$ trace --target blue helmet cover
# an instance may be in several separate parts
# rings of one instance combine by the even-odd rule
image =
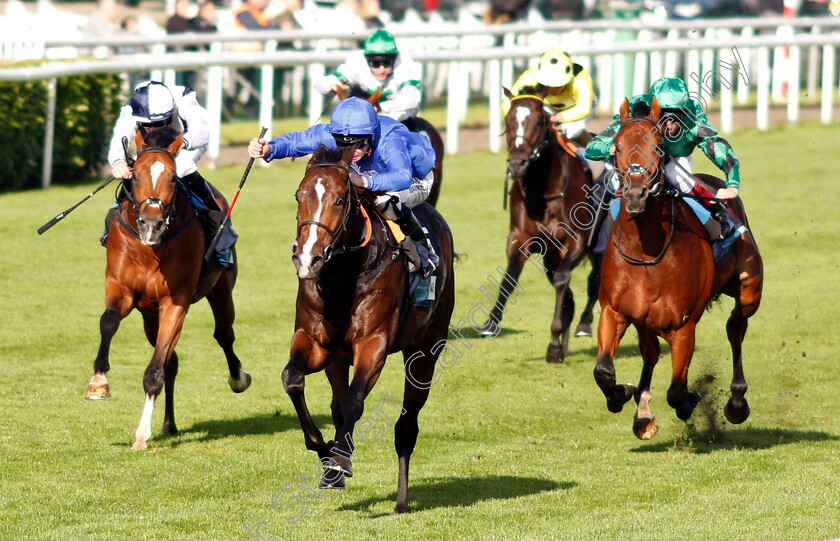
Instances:
[[[376,130],[378,122],[377,115],[372,105],[367,101],[357,97],[351,97],[339,102],[332,112],[329,124],[329,130],[332,135],[373,135]]]

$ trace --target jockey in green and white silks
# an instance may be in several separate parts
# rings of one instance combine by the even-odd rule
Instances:
[[[327,75],[315,83],[314,88],[320,93],[325,95],[341,86],[357,85],[372,95],[381,87],[383,91],[379,102],[380,114],[401,121],[417,115],[421,101],[421,67],[406,54],[398,50],[393,36],[387,31],[380,29],[369,34],[365,40],[363,50],[352,53],[334,74]]]
[[[686,84],[682,79],[665,77],[654,82],[649,92],[629,98],[631,111],[634,104],[643,101],[650,106],[655,96],[662,110],[659,125],[663,135],[663,143],[666,154],[665,175],[670,184],[686,195],[708,198],[728,199],[737,197],[740,185],[739,162],[731,146],[708,122],[706,114],[699,103],[690,97]],[[697,182],[692,174],[693,166],[692,152],[698,146],[725,175],[726,186],[713,194]],[[725,249],[739,236],[746,231],[745,227],[732,217],[719,202],[706,199],[699,199],[721,226],[720,246]],[[621,124],[617,113],[608,128],[593,138],[586,147],[586,158],[594,160],[609,160],[615,152],[614,141]]]

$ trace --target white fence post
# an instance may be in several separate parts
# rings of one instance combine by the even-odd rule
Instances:
[[[824,45],[823,50],[822,83],[821,94],[821,119],[824,124],[828,124],[832,121],[833,113],[834,81],[835,53],[835,48],[831,45]]]
[[[210,66],[207,71],[207,76],[206,109],[208,110],[210,138],[207,152],[210,162],[209,167],[211,170],[216,168],[220,152],[220,138],[222,113],[223,91],[223,68],[220,66]],[[210,48],[210,53],[219,54],[222,50],[222,43],[213,43]]]
[[[45,189],[49,188],[51,184],[51,175],[53,159],[55,116],[57,93],[57,78],[50,78],[47,84],[47,93],[44,144],[42,163],[42,188]]]
[[[757,70],[757,116],[756,120],[758,129],[762,131],[766,130],[768,126],[769,112],[769,94],[770,78],[769,51],[767,47],[760,47],[757,52],[756,66]]]

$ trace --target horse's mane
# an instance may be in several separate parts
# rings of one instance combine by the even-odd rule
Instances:
[[[526,95],[538,95],[542,89],[541,85],[529,85],[523,87],[518,90],[517,96]]]
[[[631,118],[646,118],[650,116],[651,110],[650,106],[644,101],[640,100],[634,104],[631,113]]]
[[[371,97],[371,94],[364,89],[358,84],[351,84],[346,94],[347,97],[358,97],[366,100]]]
[[[310,160],[310,164],[330,164],[339,163],[344,156],[344,149],[340,148],[336,148],[332,149],[322,145],[312,156]]]
[[[174,128],[170,126],[167,126],[146,132],[144,139],[145,143],[151,148],[166,148],[181,134],[180,130]]]

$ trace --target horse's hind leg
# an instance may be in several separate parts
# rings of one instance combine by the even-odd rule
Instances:
[[[109,386],[105,375],[110,368],[109,361],[109,355],[111,342],[119,327],[120,323],[133,308],[133,300],[122,295],[121,288],[111,281],[109,271],[106,280],[106,308],[100,319],[100,330],[101,340],[97,356],[94,363],[94,375],[89,383],[85,396],[88,400],[106,399],[110,397]]]
[[[724,414],[728,421],[734,424],[740,424],[748,418],[750,411],[745,395],[747,388],[742,365],[742,345],[748,326],[748,319],[757,311],[761,296],[761,273],[751,273],[740,283],[740,294],[735,299],[735,305],[726,326],[733,357],[733,377],[730,388],[731,396],[724,408]]]
[[[415,447],[419,431],[418,416],[428,397],[430,388],[434,383],[434,376],[436,356],[429,355],[427,351],[412,349],[406,349],[403,353],[406,373],[402,414],[395,426],[395,447],[399,463],[398,484],[395,511],[399,513],[409,512],[407,492],[410,457]],[[413,357],[419,353],[423,356]]]
[[[214,337],[224,352],[228,365],[230,374],[228,381],[230,388],[238,394],[244,391],[251,385],[251,376],[242,370],[241,363],[233,349],[233,343],[235,339],[233,324],[235,317],[235,310],[232,297],[234,278],[233,271],[223,271],[216,284],[208,294],[207,298],[214,316],[215,324]]]
[[[688,419],[699,402],[700,396],[687,390],[687,377],[695,346],[695,340],[696,322],[690,321],[681,328],[665,335],[671,347],[672,365],[672,380],[668,390],[667,397],[668,404],[676,410],[677,417],[682,420]]]
[[[644,440],[652,438],[658,432],[658,423],[649,405],[650,399],[650,385],[654,368],[660,356],[660,348],[657,335],[649,331],[636,326],[639,337],[639,343],[643,359],[643,366],[641,378],[635,396],[637,407],[634,417],[633,432],[639,439]]]
[[[588,277],[587,288],[588,299],[585,307],[581,314],[580,320],[575,332],[575,337],[592,337],[592,329],[591,325],[594,321],[593,310],[595,304],[598,300],[600,284],[600,272],[603,255],[590,252],[590,258],[592,268]]]

